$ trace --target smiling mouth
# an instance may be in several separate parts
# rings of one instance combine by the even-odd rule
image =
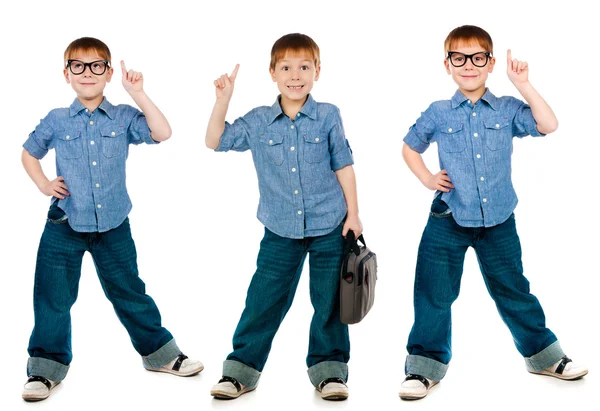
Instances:
[[[297,91],[301,90],[304,86],[303,85],[301,86],[287,86],[287,88],[293,91]]]

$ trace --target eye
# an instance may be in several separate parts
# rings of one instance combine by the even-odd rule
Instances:
[[[101,69],[103,66],[104,65],[100,62],[97,62],[93,63],[93,68],[96,69]]]
[[[287,66],[282,66],[281,69],[283,71],[289,71],[290,68]]]
[[[309,66],[305,65],[301,66],[300,69],[304,71],[309,70]]]
[[[71,65],[72,68],[76,70],[79,70],[83,68],[83,64],[80,62],[72,62]]]

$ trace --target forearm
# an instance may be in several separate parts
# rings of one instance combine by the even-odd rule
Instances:
[[[533,116],[536,121],[538,131],[543,134],[548,134],[554,132],[558,126],[558,121],[554,113],[551,108],[541,96],[529,82],[521,83],[515,85],[519,92],[530,106],[532,111]]]
[[[402,151],[403,158],[409,168],[418,179],[425,185],[428,179],[433,175],[426,166],[422,158],[421,154],[417,152],[412,149],[405,143],[404,143]]]
[[[159,109],[151,100],[144,91],[137,92],[129,92],[136,104],[144,114],[151,132],[152,139],[159,142],[167,140],[171,137],[172,131],[168,121],[161,111]]]
[[[207,147],[214,150],[219,147],[220,140],[225,128],[225,120],[229,105],[229,101],[217,99],[210,117],[207,128],[205,140],[205,143]]]
[[[336,176],[344,194],[347,206],[348,212],[348,216],[358,216],[358,208],[357,191],[355,174],[352,166],[350,165],[336,171],[335,170]]]
[[[41,191],[42,187],[48,183],[49,179],[45,175],[41,167],[40,161],[27,152],[27,150],[23,149],[22,156],[22,163],[27,173],[31,179]]]

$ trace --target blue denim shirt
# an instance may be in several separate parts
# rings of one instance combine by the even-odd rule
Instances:
[[[518,200],[511,181],[512,137],[539,136],[543,135],[536,129],[536,122],[528,105],[513,97],[496,97],[487,89],[482,98],[473,105],[459,90],[450,100],[433,102],[410,129],[403,141],[415,151],[422,153],[428,148],[431,142],[437,142],[440,168],[446,170],[455,188],[448,193],[443,193],[442,199],[450,208],[457,223],[465,227],[495,226],[507,220],[515,209]]]
[[[57,176],[63,176],[70,195],[59,201],[58,205],[67,215],[70,226],[77,232],[104,232],[117,227],[125,220],[132,207],[126,187],[126,162],[129,144],[153,143],[145,116],[136,108],[126,105],[113,106],[105,99],[92,114],[76,98],[69,108],[54,109],[46,116],[29,136],[23,146],[34,158],[41,159],[52,149],[56,149],[56,168]]]
[[[281,236],[296,239],[327,234],[337,227],[345,217],[347,210],[344,194],[334,172],[353,163],[352,153],[345,136],[339,111],[336,106],[325,103],[317,103],[310,95],[294,121],[283,113],[278,100],[271,106],[258,107],[238,119],[232,124],[226,123],[217,151],[242,151],[251,150],[258,177],[260,197],[257,217],[269,230]]]

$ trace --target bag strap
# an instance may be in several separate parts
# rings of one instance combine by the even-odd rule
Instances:
[[[360,247],[358,243],[359,240],[366,248],[366,242],[362,234],[356,239],[353,231],[349,230],[345,238],[343,252],[344,254],[348,254],[351,252],[358,256],[360,253]]]

